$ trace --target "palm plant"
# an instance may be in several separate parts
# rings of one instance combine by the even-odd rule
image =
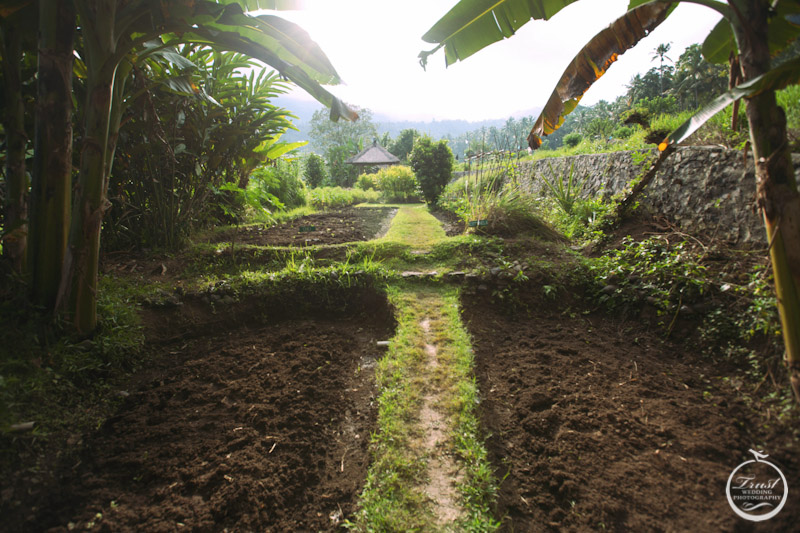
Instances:
[[[653,52],[652,61],[659,60],[659,84],[660,92],[663,92],[664,88],[663,83],[666,69],[665,64],[665,60],[672,62],[674,61],[666,55],[671,48],[671,43],[660,43]]]
[[[796,0],[683,0],[711,8],[723,17],[703,43],[703,54],[709,61],[718,62],[734,58],[732,71],[740,73],[741,83],[709,104],[660,143],[661,160],[668,155],[674,146],[690,135],[712,116],[732,103],[744,97],[756,167],[758,203],[765,222],[788,366],[794,391],[800,401],[800,196],[794,174],[787,138],[785,112],[777,105],[775,90],[800,82],[800,58],[797,54],[779,66],[771,68],[771,56],[783,49],[800,34],[800,3]],[[631,0],[627,12],[587,43],[566,69],[529,136],[529,145],[535,149],[542,145],[541,137],[559,129],[565,116],[574,110],[586,90],[626,51],[666,20],[680,0]],[[434,50],[421,52],[420,59],[424,66],[429,55],[444,46],[447,65],[465,58],[492,43],[511,36],[530,19],[548,19],[575,0],[502,0],[490,3],[480,0],[461,0],[423,36],[424,40],[438,44]]]

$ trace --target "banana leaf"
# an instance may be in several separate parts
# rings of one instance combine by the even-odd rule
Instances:
[[[432,50],[419,52],[420,64],[425,67],[429,56],[444,46],[447,66],[466,58],[490,44],[511,36],[522,26],[530,20],[547,20],[564,8],[577,0],[461,0],[423,35],[422,40],[439,45]]]
[[[632,9],[594,37],[588,43],[574,58],[564,72],[540,115],[537,119],[528,138],[529,146],[534,149],[540,148],[542,142],[541,137],[552,133],[562,125],[566,116],[576,108],[583,95],[597,79],[601,77],[620,55],[635,45],[666,19],[674,8],[670,3],[652,2]]]
[[[795,20],[800,12],[800,3],[796,0],[783,0],[777,4],[774,14],[769,21],[767,35],[770,52],[773,57],[782,51],[789,44],[800,36],[800,28]],[[702,44],[703,57],[709,62],[718,64],[727,63],[731,53],[739,53],[730,21],[724,17],[711,31]]]
[[[255,1],[244,2],[230,1],[198,0],[165,3],[159,0],[143,0],[127,4],[118,11],[116,28],[119,35],[135,33],[146,37],[155,34],[171,33],[179,36],[178,42],[204,44],[214,48],[240,52],[267,64],[331,109],[331,120],[337,120],[342,117],[354,121],[359,115],[324,88],[321,84],[338,84],[341,80],[326,55],[304,30],[295,24],[275,16],[265,15],[256,17],[244,14],[243,6],[248,9],[267,6],[273,2]],[[276,5],[284,7],[288,4],[277,1]]]

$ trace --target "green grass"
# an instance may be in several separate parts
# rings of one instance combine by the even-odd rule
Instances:
[[[458,488],[464,514],[455,524],[447,525],[445,530],[466,531],[494,531],[498,526],[491,515],[491,506],[496,494],[496,484],[480,434],[477,410],[478,389],[473,376],[473,354],[469,337],[460,320],[457,289],[451,287],[396,284],[389,288],[390,303],[395,307],[398,325],[387,354],[380,360],[376,372],[379,395],[378,431],[371,438],[372,463],[354,522],[348,525],[356,531],[439,531],[434,509],[421,488],[425,483],[428,450],[422,445],[423,431],[417,418],[425,395],[437,390],[436,405],[443,413],[450,431],[447,447],[456,455],[465,478]],[[430,321],[431,343],[436,346],[439,365],[433,370],[426,365],[425,336],[420,324],[426,318]]]
[[[113,410],[120,398],[113,393],[117,381],[143,364],[144,333],[137,312],[137,301],[144,295],[156,291],[153,285],[130,283],[104,275],[100,280],[98,303],[99,326],[91,340],[68,335],[69,325],[58,322],[27,303],[23,293],[3,294],[8,298],[0,307],[0,319],[4,325],[0,333],[0,470],[5,470],[12,461],[18,461],[21,450],[29,453],[45,449],[53,436],[90,432]],[[34,430],[21,439],[9,431],[12,425],[24,422],[35,422]]]
[[[378,242],[399,242],[410,246],[413,250],[426,251],[430,250],[432,246],[446,238],[445,233],[437,219],[430,214],[424,204],[410,205],[400,207],[387,234]]]

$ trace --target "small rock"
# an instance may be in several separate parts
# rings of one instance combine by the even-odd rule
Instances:
[[[490,275],[494,277],[497,277],[500,273],[502,269],[499,267],[494,267],[489,270]]]
[[[606,294],[611,294],[618,290],[618,287],[615,285],[610,285],[607,285],[601,289],[601,293]]]
[[[680,314],[686,315],[690,315],[694,314],[694,311],[690,306],[686,305],[682,305],[679,310]]]
[[[488,286],[484,284],[479,284],[477,288],[478,291],[486,291],[488,290]]]

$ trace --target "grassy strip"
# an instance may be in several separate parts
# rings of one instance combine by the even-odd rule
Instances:
[[[426,251],[438,242],[446,238],[445,233],[440,224],[428,211],[426,205],[412,205],[400,207],[387,234],[377,242],[398,242],[409,245],[414,249]]]
[[[378,421],[379,431],[371,437],[373,460],[361,500],[361,508],[350,527],[358,531],[435,531],[439,529],[431,503],[420,488],[424,486],[427,472],[426,460],[430,452],[422,443],[424,436],[418,417],[424,396],[436,390],[436,404],[446,417],[451,433],[448,445],[458,456],[465,479],[458,487],[466,514],[454,524],[447,526],[457,531],[494,531],[498,525],[492,518],[491,507],[496,491],[496,485],[479,432],[477,413],[478,393],[472,373],[473,355],[468,336],[460,321],[457,288],[434,286],[423,287],[399,284],[389,288],[389,299],[397,311],[398,327],[387,354],[379,363],[376,376],[380,392]],[[427,317],[430,323],[432,342],[437,348],[439,364],[433,374],[426,364],[425,335],[419,323]]]
[[[453,443],[464,472],[465,480],[458,487],[466,514],[458,530],[481,532],[496,530],[500,524],[493,519],[491,510],[497,494],[497,485],[480,432],[479,416],[477,410],[480,400],[477,383],[474,377],[474,356],[469,335],[461,321],[457,288],[448,287],[443,292],[442,304],[438,310],[442,312],[441,319],[433,323],[434,332],[442,330],[444,334],[439,355],[442,370],[448,373],[446,377],[448,385],[444,390],[450,407],[450,413],[454,418]]]
[[[389,290],[390,303],[396,308],[397,328],[387,353],[377,364],[376,379],[379,390],[379,431],[371,436],[371,453],[373,458],[354,524],[348,524],[355,531],[430,531],[436,521],[423,493],[417,489],[425,482],[426,464],[418,443],[421,433],[417,417],[422,404],[424,382],[420,378],[425,372],[424,334],[419,324],[421,310],[412,303],[416,300],[412,293],[394,287]]]

